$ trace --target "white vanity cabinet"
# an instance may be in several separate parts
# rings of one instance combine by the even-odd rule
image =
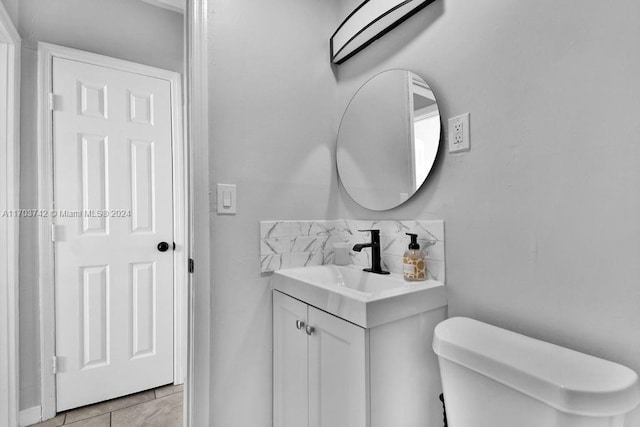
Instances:
[[[434,326],[445,318],[446,305],[424,312],[370,327],[363,327],[326,312],[274,289],[273,297],[274,419],[274,427],[442,427],[442,408],[438,397],[441,391],[437,360],[431,349]]]
[[[301,302],[275,290],[273,294],[274,356],[274,427],[343,427],[369,426],[367,374],[368,335],[367,330]]]

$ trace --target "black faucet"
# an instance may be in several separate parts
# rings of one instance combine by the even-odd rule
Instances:
[[[387,271],[382,270],[381,265],[380,233],[380,230],[357,230],[363,232],[371,232],[371,243],[361,244],[356,244],[353,248],[354,251],[359,252],[364,248],[371,247],[372,253],[372,264],[371,268],[366,268],[362,271],[370,272],[378,274],[391,274]]]

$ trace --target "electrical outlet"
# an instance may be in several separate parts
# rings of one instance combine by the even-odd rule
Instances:
[[[449,152],[453,153],[470,150],[470,138],[469,117],[469,113],[464,114],[448,119],[448,132]]]

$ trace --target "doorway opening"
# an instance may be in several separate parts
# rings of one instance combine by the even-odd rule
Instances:
[[[183,103],[188,112],[184,124],[190,139],[188,154],[190,161],[188,198],[191,208],[187,211],[189,260],[190,272],[184,304],[188,306],[188,325],[182,326],[189,331],[183,337],[187,370],[181,374],[185,380],[184,395],[184,425],[207,425],[209,414],[209,333],[210,305],[209,257],[208,124],[207,95],[207,3],[203,0],[187,2],[184,22],[185,50],[184,55],[185,95]],[[55,382],[50,379],[57,368],[64,368],[64,360],[53,361],[55,330],[53,321],[30,336],[39,350],[42,343],[49,343],[50,352],[31,353],[37,368],[29,369],[38,384],[28,383],[29,393],[27,406],[21,406],[22,395],[18,365],[19,356],[18,339],[18,221],[0,223],[1,242],[6,251],[0,251],[0,321],[0,371],[9,375],[0,375],[0,424],[12,427],[29,424],[24,419],[49,419],[56,414]],[[36,68],[35,44],[37,40],[25,40],[25,48],[21,52],[21,40],[1,2],[0,4],[0,43],[8,45],[11,59],[8,66],[10,83],[7,96],[1,96],[0,100],[11,106],[6,122],[13,125],[0,128],[0,167],[5,173],[0,175],[0,209],[19,210],[19,150],[20,58],[26,54],[26,76],[29,77],[30,67]],[[43,252],[33,249],[35,259],[27,261],[26,266],[34,276],[35,313],[41,296],[38,289],[41,271],[32,268],[42,261],[47,265],[53,265],[53,250]],[[35,195],[38,185],[53,194],[51,179],[42,178],[51,176],[49,163],[43,163],[45,171],[38,170],[34,160],[28,169],[39,176],[33,185],[35,201],[28,208],[50,208],[40,204],[40,194]],[[34,113],[27,123],[39,123],[36,135],[30,139],[44,141],[50,138],[40,116],[45,109],[38,108],[38,121]],[[43,240],[52,244],[50,222],[40,228],[38,218],[33,235],[34,241]],[[41,78],[38,89],[27,86],[28,93],[40,93],[38,101],[42,107],[51,102],[55,107],[57,99],[42,91],[44,85]],[[46,154],[51,161],[52,151],[49,145],[38,144],[38,159]],[[43,317],[55,320],[53,308],[43,307]],[[80,19],[70,19],[69,23],[78,24],[81,29],[88,29],[88,23]],[[111,11],[107,10],[100,14],[92,13],[102,22]],[[45,29],[65,34],[58,24]],[[53,284],[44,291],[53,300]],[[54,274],[50,271],[41,273],[52,278]],[[193,262],[194,253],[198,254],[197,264]],[[38,32],[27,30],[26,34],[34,35]],[[37,318],[33,325],[43,325]],[[194,347],[195,342],[199,343],[197,354]],[[150,58],[161,52],[152,51]],[[33,20],[30,24],[38,25],[38,20]]]
[[[42,419],[49,419],[64,411],[91,405],[78,411],[99,411],[99,407],[116,402],[131,401],[131,396],[169,384],[180,386],[186,378],[188,306],[188,190],[186,149],[183,142],[181,78],[178,73],[64,47],[39,43],[39,91],[40,101],[39,206],[49,206],[49,215],[41,218],[39,235],[40,261]]]

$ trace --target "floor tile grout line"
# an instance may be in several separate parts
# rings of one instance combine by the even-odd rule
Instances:
[[[146,390],[147,391],[142,391],[131,395],[125,396],[118,398],[112,399],[94,404],[97,405],[108,402],[122,399],[126,399],[128,397],[135,395],[147,393],[149,391],[151,391],[153,398],[146,401],[141,402],[127,406],[117,409],[118,410],[129,408],[137,405],[155,400],[155,390]],[[113,412],[114,411],[109,411],[86,418],[80,419],[73,422],[78,422],[101,416],[105,414]],[[66,421],[68,413],[65,416],[65,425],[69,425]],[[92,404],[87,406],[93,406]],[[76,409],[82,409],[82,407]]]
[[[163,399],[170,396],[175,395],[173,394],[184,393],[181,391],[179,392],[171,393],[165,396],[159,397],[161,398],[152,399],[148,401],[142,402],[126,407],[117,409],[117,410],[110,412],[111,416],[116,412],[127,410],[133,408],[137,406],[148,404],[148,403],[153,401],[154,400]]]
[[[121,408],[119,408],[115,411],[111,411],[100,414],[95,415],[91,417],[76,420],[72,423],[67,423],[68,419],[69,411],[66,411],[58,415],[64,415],[62,422],[61,427],[88,420],[109,414],[109,427],[112,423],[112,416],[114,412],[120,411],[126,409],[131,408],[151,402],[154,400],[163,399],[176,394],[184,394],[183,390],[176,390],[160,397],[157,396],[156,391],[161,388],[174,386],[176,388],[180,386],[180,384],[177,385],[169,385],[156,388],[157,389],[147,390],[152,392],[152,399]],[[146,392],[144,391],[134,394],[141,394]],[[108,401],[98,402],[97,404],[106,402]],[[116,400],[121,398],[113,399],[111,400]],[[86,406],[92,406],[91,404]],[[80,407],[75,409],[81,409]],[[128,397],[124,396],[123,398]]]

